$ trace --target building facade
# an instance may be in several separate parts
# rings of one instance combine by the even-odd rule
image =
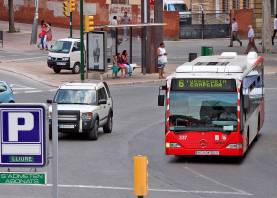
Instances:
[[[266,1],[264,0],[213,0],[209,1],[203,0],[187,0],[187,2],[191,8],[193,12],[199,11],[200,7],[203,7],[204,10],[209,11],[225,12],[229,12],[232,10],[248,9],[252,9],[253,11],[253,21],[249,21],[249,24],[251,24],[254,26],[257,37],[261,37],[262,27],[262,17],[263,1]],[[270,0],[271,4],[271,11],[272,17],[276,15],[277,13],[277,0]]]

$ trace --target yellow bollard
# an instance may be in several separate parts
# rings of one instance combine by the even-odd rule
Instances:
[[[134,156],[134,194],[139,197],[137,198],[142,198],[148,194],[148,160],[146,156],[137,155],[139,156]]]

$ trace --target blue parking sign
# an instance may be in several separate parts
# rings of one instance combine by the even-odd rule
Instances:
[[[24,166],[22,167],[44,166],[46,161],[45,136],[46,138],[46,107],[42,104],[0,104],[0,135],[1,139],[0,154],[0,166]]]

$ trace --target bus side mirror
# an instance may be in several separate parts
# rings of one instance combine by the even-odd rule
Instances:
[[[163,90],[167,90],[167,86],[165,85],[161,86],[159,88],[158,102],[158,106],[164,106],[165,95],[162,95],[161,92]]]
[[[250,102],[249,95],[244,95],[243,98],[243,106],[244,110],[248,110],[250,106]]]
[[[164,101],[165,95],[158,95],[158,106],[164,106]]]

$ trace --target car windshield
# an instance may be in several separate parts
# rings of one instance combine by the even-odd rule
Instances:
[[[96,104],[96,94],[95,90],[84,89],[80,90],[74,89],[59,89],[53,101],[59,104],[94,104],[92,105]]]
[[[170,130],[176,131],[218,131],[229,132],[237,130],[237,94],[234,92],[216,92],[182,91],[171,91],[170,96]]]
[[[70,41],[56,41],[50,51],[52,52],[59,53],[69,53],[71,48],[72,42]]]
[[[4,82],[0,82],[0,92],[3,92],[7,90],[7,87],[5,83]]]
[[[184,12],[188,10],[186,5],[184,4],[168,4],[168,11],[175,11]]]

